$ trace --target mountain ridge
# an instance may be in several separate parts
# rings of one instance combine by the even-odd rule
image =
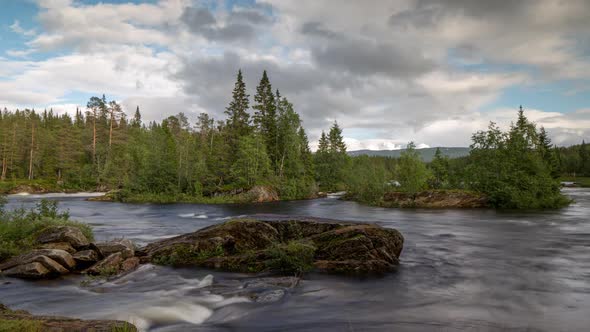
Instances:
[[[420,155],[425,162],[430,162],[434,157],[437,148],[439,148],[444,156],[448,156],[450,158],[456,158],[463,157],[468,155],[471,149],[468,147],[433,147],[429,148],[415,149]],[[349,156],[358,156],[362,155],[375,156],[391,157],[396,158],[400,157],[401,153],[407,149],[389,150],[372,150],[364,149],[362,150],[348,151]]]

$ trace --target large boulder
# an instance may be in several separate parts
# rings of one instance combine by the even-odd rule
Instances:
[[[68,226],[51,226],[41,231],[37,236],[36,241],[41,244],[52,243],[68,243],[74,248],[78,249],[89,245],[89,241],[79,229],[74,227]]]
[[[71,243],[65,242],[55,242],[53,243],[46,243],[38,245],[38,249],[58,249],[63,250],[71,254],[72,254],[76,253],[76,249],[72,247]]]
[[[2,275],[10,277],[20,278],[27,279],[37,279],[46,278],[51,275],[51,271],[45,267],[42,263],[36,262],[31,262],[13,267],[6,270],[2,271]]]
[[[247,201],[255,203],[272,202],[281,200],[276,190],[271,187],[265,186],[255,186],[245,193]]]
[[[71,331],[76,331],[80,332],[85,331],[101,332],[124,331],[134,332],[138,330],[133,324],[122,321],[96,320],[84,320],[55,316],[35,316],[26,311],[22,310],[13,311],[0,303],[0,321],[6,322],[6,326],[10,326],[10,321],[14,321],[14,326],[27,326],[26,331],[50,331],[54,332]],[[22,330],[13,330],[17,332]]]
[[[74,260],[76,261],[76,265],[79,269],[83,269],[92,265],[98,261],[99,257],[98,253],[94,250],[89,249],[87,250],[83,250],[78,252],[73,255]]]
[[[135,255],[135,247],[132,241],[128,239],[116,239],[118,240],[107,241],[109,242],[95,243],[96,246],[104,257],[110,256],[112,254],[116,253],[120,253],[124,259],[132,257]]]
[[[121,264],[124,260],[123,255],[119,252],[111,254],[104,259],[95,264],[84,272],[90,275],[100,275],[105,277],[115,275],[119,273],[121,268]]]
[[[143,262],[179,266],[202,266],[217,269],[244,272],[259,272],[263,271],[289,273],[306,271],[311,269],[331,273],[366,274],[387,272],[395,268],[399,263],[399,259],[403,246],[403,237],[397,230],[385,228],[372,224],[353,223],[330,220],[309,219],[289,220],[267,219],[258,220],[250,219],[235,219],[222,224],[211,226],[195,232],[152,243],[137,252]]]
[[[68,273],[76,264],[72,256],[67,251],[56,249],[38,249],[12,258],[0,264],[0,271],[6,276],[24,278],[33,278],[31,279],[53,277]]]

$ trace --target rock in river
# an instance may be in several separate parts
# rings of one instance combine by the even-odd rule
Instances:
[[[34,279],[50,277],[55,277],[60,275],[69,273],[69,270],[75,267],[75,262],[72,256],[67,251],[56,249],[38,249],[12,258],[0,264],[0,270],[4,276]]]
[[[42,231],[37,237],[36,241],[41,244],[52,243],[69,243],[72,247],[77,249],[88,245],[89,241],[78,228],[73,227],[69,226],[51,226]]]
[[[299,273],[315,269],[321,272],[351,274],[366,274],[387,272],[395,268],[399,263],[399,259],[403,246],[403,236],[395,229],[384,228],[377,225],[329,220],[311,219],[291,219],[271,220],[235,219],[225,223],[208,227],[195,232],[167,239],[150,244],[137,252],[143,262],[179,266],[201,266],[218,269],[243,272],[258,272]]]

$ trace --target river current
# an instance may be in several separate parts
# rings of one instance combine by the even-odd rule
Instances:
[[[576,202],[562,210],[525,212],[488,210],[418,209],[390,209],[365,206],[357,203],[328,198],[314,200],[245,205],[211,205],[177,204],[167,205],[88,202],[84,194],[10,196],[8,208],[31,207],[42,198],[59,200],[61,209],[68,209],[73,219],[91,224],[97,241],[126,237],[142,246],[154,240],[189,232],[239,216],[270,214],[317,217],[367,222],[398,229],[406,237],[399,270],[382,277],[364,279],[313,274],[307,275],[301,283],[277,302],[259,303],[240,296],[225,296],[203,291],[213,283],[229,283],[251,277],[243,274],[224,273],[203,269],[177,269],[146,265],[119,280],[90,287],[84,284],[82,275],[47,281],[27,281],[5,278],[0,280],[0,301],[13,309],[25,309],[35,314],[68,316],[89,319],[118,319],[129,320],[145,331],[463,331],[586,331],[590,329],[590,189],[568,188],[563,191]]]

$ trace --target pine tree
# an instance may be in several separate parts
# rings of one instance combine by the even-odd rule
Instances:
[[[443,188],[448,179],[449,171],[449,162],[448,157],[442,155],[441,149],[437,147],[433,160],[430,164],[430,168],[432,172],[431,187],[436,189]]]
[[[339,126],[337,122],[335,122],[331,128],[328,136],[329,142],[329,151],[335,153],[346,154],[346,145],[344,142],[342,134],[342,130]]]
[[[140,111],[139,106],[137,106],[135,111],[133,119],[131,121],[131,127],[136,128],[140,128],[142,125],[142,119]]]
[[[262,136],[266,145],[268,155],[271,161],[272,168],[276,171],[278,162],[277,131],[277,120],[275,96],[272,91],[272,87],[268,78],[266,70],[265,70],[256,91],[254,98],[255,104],[252,108],[256,110],[253,117],[253,121],[257,130]]]
[[[250,130],[250,121],[248,112],[249,106],[249,96],[246,92],[246,88],[241,71],[240,69],[237,74],[237,78],[232,95],[232,99],[228,107],[226,108],[225,113],[228,117],[227,122],[227,127],[230,132],[230,136],[232,137],[232,143],[237,143],[237,140],[241,137],[249,134]]]

